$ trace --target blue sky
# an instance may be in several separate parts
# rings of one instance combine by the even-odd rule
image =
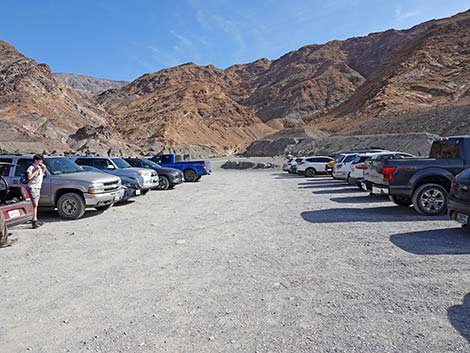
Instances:
[[[114,79],[132,80],[145,73],[191,61],[201,65],[213,64],[218,67],[224,68],[236,63],[245,63],[264,57],[273,59],[307,44],[322,43],[334,39],[344,39],[392,28],[407,28],[429,19],[445,17],[470,9],[470,0],[277,0],[101,0],[2,0],[2,14],[0,24],[0,38],[12,44],[27,56],[50,65],[54,72],[70,72]]]

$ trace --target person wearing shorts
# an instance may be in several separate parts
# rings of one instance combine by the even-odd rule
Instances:
[[[43,157],[39,155],[35,155],[33,158],[33,164],[28,168],[26,173],[28,181],[28,189],[33,205],[33,213],[32,228],[35,229],[42,225],[37,219],[37,213],[40,196],[43,179],[46,168],[43,162]]]

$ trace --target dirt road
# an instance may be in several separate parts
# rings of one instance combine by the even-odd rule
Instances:
[[[104,214],[88,213],[85,219],[64,223],[49,215],[43,228],[35,231],[24,228],[12,229],[19,242],[15,247],[1,250],[0,352],[236,352],[468,352],[470,348],[470,234],[444,218],[426,218],[382,200],[371,198],[358,190],[326,178],[304,179],[269,171],[219,171],[196,184],[185,184],[171,192],[153,192],[129,205],[114,208]]]

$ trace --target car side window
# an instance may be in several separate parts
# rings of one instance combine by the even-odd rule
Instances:
[[[80,158],[76,160],[75,163],[79,165],[92,166],[93,166],[93,161],[90,159],[82,158]]]
[[[314,163],[318,162],[317,161],[317,159],[315,158],[311,158],[307,159],[307,162]]]
[[[140,167],[140,161],[135,159],[130,159],[126,160],[132,167]]]
[[[15,176],[20,176],[26,173],[27,169],[33,164],[33,160],[31,159],[18,159],[17,164],[16,162]]]
[[[9,176],[10,170],[11,167],[8,166],[6,167],[5,168],[2,176]],[[0,162],[7,163],[12,163],[13,160],[10,158],[0,158]]]
[[[107,169],[109,165],[113,165],[112,164],[108,159],[104,159],[96,158],[98,159],[93,159],[93,165],[94,167],[102,170]]]
[[[160,162],[155,162],[158,163],[171,163],[171,156],[160,156]]]
[[[320,162],[323,163],[327,163],[331,161],[329,158],[319,158]]]
[[[356,156],[348,156],[344,161],[344,163],[348,163],[354,160]]]

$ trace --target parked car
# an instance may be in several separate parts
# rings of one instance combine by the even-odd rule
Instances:
[[[132,158],[126,158],[125,160],[132,166],[134,167],[152,169],[158,173],[159,177],[159,183],[156,190],[166,190],[174,188],[177,185],[183,183],[183,174],[180,170],[172,168],[166,168],[162,167],[156,163],[148,159]]]
[[[416,158],[416,156],[407,153],[401,152],[382,152],[375,155],[365,161],[364,175],[364,179],[361,185],[362,189],[366,190],[371,192],[371,194],[375,194],[371,187],[373,183],[380,183],[382,180],[382,169],[383,161],[390,159],[397,159]]]
[[[292,162],[291,160],[291,165],[290,169],[291,173],[289,174],[297,174],[297,170],[298,164],[304,160],[304,158],[302,157],[297,157],[299,158],[295,158]]]
[[[465,226],[468,226],[470,222],[470,169],[466,169],[455,177],[452,182],[451,187],[451,191],[448,198],[448,213],[451,219],[455,220]]]
[[[294,173],[292,171],[292,167],[293,163],[297,163],[295,162],[295,158],[288,158],[286,162],[283,164],[282,169],[282,170],[290,174]]]
[[[137,180],[128,177],[122,176],[119,178],[121,179],[122,197],[114,203],[119,203],[126,202],[135,197],[142,195],[142,190],[141,186]],[[91,172],[104,173],[104,172],[94,167],[85,165],[80,167],[85,171]]]
[[[412,204],[416,211],[424,215],[438,215],[446,212],[448,195],[450,190],[453,177],[470,166],[470,136],[442,138],[433,142],[430,153],[429,158],[389,159],[377,164],[377,167],[381,168],[382,180],[373,182],[372,187],[374,193],[389,195],[393,202],[402,205],[408,205]]]
[[[336,158],[334,164],[332,175],[333,178],[337,180],[347,180],[350,174],[351,170],[351,165],[355,159],[357,155],[358,154],[339,154]]]
[[[178,155],[172,154],[160,154],[146,158],[158,164],[163,167],[172,168],[177,169],[183,172],[185,182],[195,182],[200,180],[202,176],[211,174],[211,165],[210,161],[182,161]]]
[[[370,173],[368,170],[371,166],[374,161],[381,161],[389,159],[413,158],[414,156],[406,153],[400,152],[388,152],[383,152],[363,154],[359,154],[354,160],[351,165],[351,172],[348,179],[348,183],[359,187],[364,190],[368,191],[370,187],[366,181],[366,175],[368,178]]]
[[[88,165],[96,168],[106,173],[121,177],[127,177],[136,180],[141,187],[143,195],[145,194],[150,190],[156,188],[158,185],[158,176],[157,171],[140,168],[134,168],[127,162],[124,159],[115,157],[102,157],[86,156],[78,157],[76,156],[71,158],[74,162],[81,166]]]
[[[108,209],[115,202],[121,198],[121,186],[120,179],[114,176],[101,173],[87,172],[84,171],[72,161],[66,157],[44,156],[44,163],[47,167],[41,191],[41,196],[39,202],[39,207],[45,209],[57,209],[58,214],[65,219],[77,219],[83,216],[87,207],[102,210]],[[0,155],[0,162],[5,162],[14,164],[5,174],[5,178],[10,186],[21,187],[20,179],[26,172],[27,168],[33,164],[33,155]]]
[[[8,174],[10,168],[15,165],[8,163],[0,163],[0,216],[3,216],[5,222],[8,227],[20,224],[31,222],[33,217],[33,205],[25,186],[11,186],[3,176],[4,174]]]
[[[333,158],[326,156],[310,156],[309,157],[305,157],[302,161],[298,162],[297,167],[297,174],[302,175],[306,177],[313,177],[318,174],[327,174],[327,163],[333,160]]]

